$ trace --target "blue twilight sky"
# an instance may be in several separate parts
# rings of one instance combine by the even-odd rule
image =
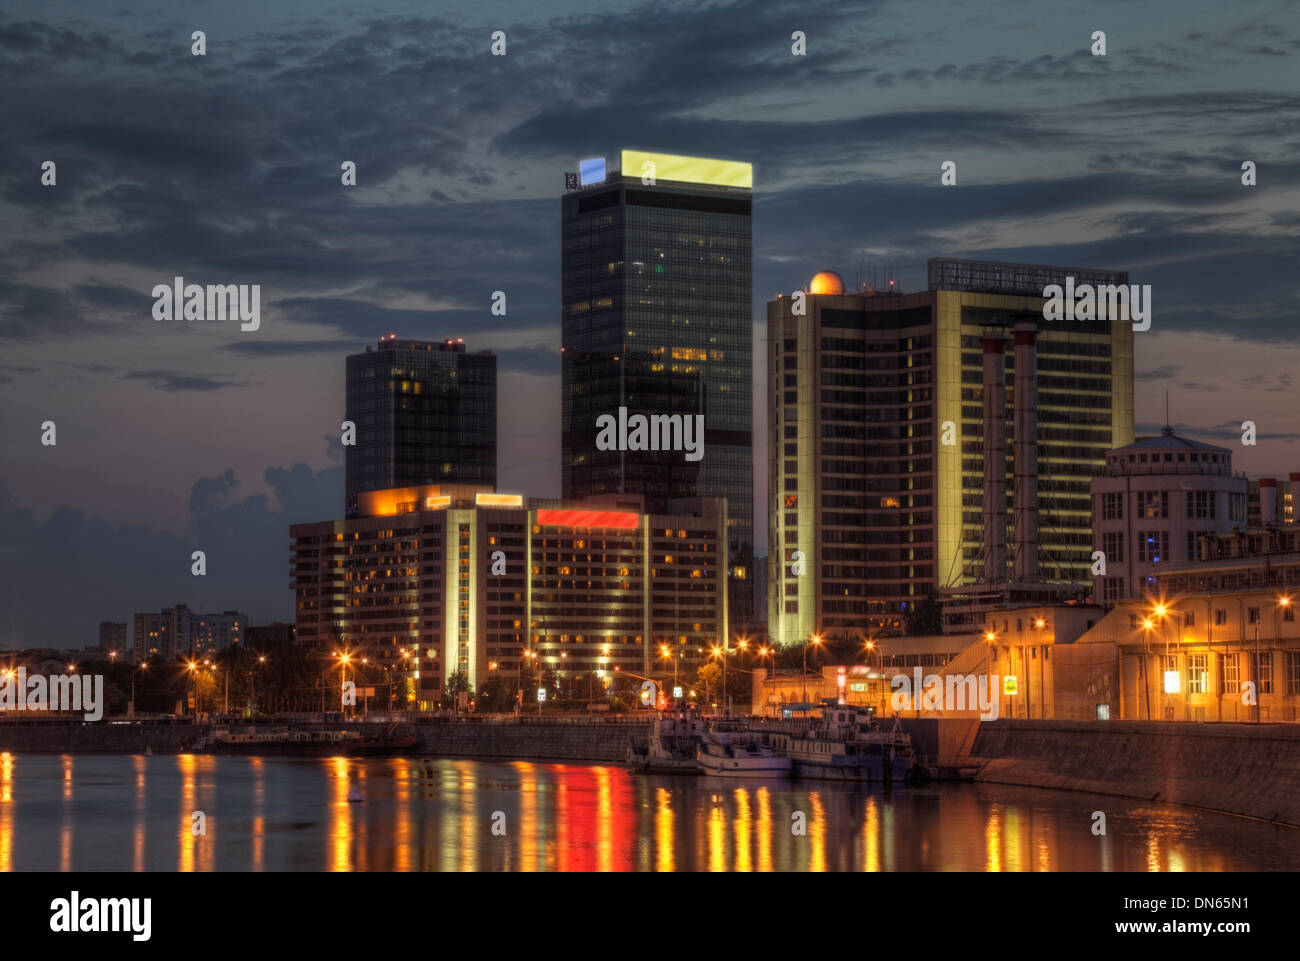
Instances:
[[[1299,397],[1300,7],[1298,2],[830,2],[782,0],[528,4],[512,2],[323,4],[314,0],[201,3],[9,1],[0,15],[0,646],[93,644],[96,622],[178,602],[290,620],[287,524],[337,516],[342,496],[343,357],[390,331],[421,338],[459,337],[501,355],[500,486],[546,496],[559,493],[559,193],[578,159],[629,147],[748,160],[755,164],[755,385],[764,383],[764,302],[829,267],[851,282],[864,263],[891,264],[903,290],[923,289],[926,257],[944,255],[1125,269],[1154,290],[1154,327],[1137,338],[1139,432],[1163,424],[1165,391],[1179,430],[1233,447],[1239,467],[1253,474],[1300,471]],[[262,284],[262,329],[242,334],[235,323],[154,322],[150,289],[178,274],[194,282]],[[189,576],[189,551],[207,550],[209,576]],[[764,464],[762,393],[756,397],[756,463]],[[358,163],[358,187],[339,186],[341,161]],[[1239,424],[1257,421],[1260,445],[1241,447]],[[957,162],[958,187],[938,186],[942,161]],[[492,290],[508,292],[509,316],[490,316]],[[57,422],[58,446],[40,446],[40,423]],[[1258,187],[1240,185],[1242,160],[1258,164]],[[507,31],[507,56],[489,55],[492,31]],[[191,31],[207,32],[207,56],[191,56]],[[58,186],[40,186],[44,160],[57,162]],[[1107,56],[1090,55],[1093,30],[1106,31]],[[807,34],[807,57],[791,56],[792,31]]]

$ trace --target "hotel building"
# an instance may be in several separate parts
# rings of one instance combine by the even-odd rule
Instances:
[[[319,650],[358,650],[392,669],[411,669],[413,706],[430,707],[452,677],[461,673],[474,691],[493,673],[522,685],[534,665],[561,679],[618,671],[653,677],[672,677],[674,664],[697,663],[728,637],[728,624],[723,575],[728,565],[725,504],[721,499],[695,498],[667,501],[667,511],[649,511],[642,495],[606,495],[572,502],[525,498],[462,485],[432,485],[360,494],[355,518],[291,526],[297,643]]]
[[[769,510],[769,634],[782,645],[802,643],[812,636],[902,630],[910,608],[933,591],[980,583],[1060,586],[1085,591],[1091,587],[1091,478],[1105,467],[1105,453],[1133,440],[1133,331],[1125,313],[1114,319],[1048,321],[1043,318],[1044,288],[1072,276],[1078,284],[1128,284],[1127,273],[959,260],[930,260],[928,291],[902,294],[865,288],[848,293],[835,273],[819,273],[801,297],[780,296],[768,304]],[[985,421],[995,425],[991,461],[985,462]],[[794,574],[794,551],[801,551],[807,571]],[[1017,438],[1017,424],[1035,425]]]
[[[748,629],[753,609],[752,276],[752,169],[750,164],[625,150],[607,172],[605,158],[584,161],[561,200],[562,258],[562,494],[565,500],[603,494],[643,494],[649,510],[662,511],[670,498],[721,497],[727,501],[731,622],[740,630]],[[704,415],[704,459],[687,462],[680,451],[599,450],[597,446],[597,418],[617,414],[622,406],[631,414]]]

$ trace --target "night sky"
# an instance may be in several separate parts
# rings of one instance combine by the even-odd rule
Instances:
[[[292,619],[287,525],[342,516],[343,358],[389,332],[420,339],[455,337],[500,356],[499,484],[504,491],[559,495],[559,194],[579,158],[633,148],[751,161],[755,165],[755,322],[775,292],[803,286],[817,269],[836,269],[851,286],[865,263],[891,266],[902,290],[924,289],[926,257],[951,256],[1122,269],[1153,289],[1153,329],[1136,335],[1138,434],[1159,430],[1167,392],[1178,431],[1229,447],[1248,474],[1300,472],[1300,349],[1295,332],[1300,321],[1300,3],[1199,0],[1099,4],[797,2],[635,3],[368,3],[356,8],[312,2],[106,3],[9,0],[0,17],[0,646],[78,647],[96,642],[96,623],[180,602],[204,609],[243,609],[258,623]],[[261,284],[261,330],[245,333],[233,321],[154,321],[152,287],[179,275],[196,284]],[[757,504],[765,504],[764,396],[755,395]],[[764,383],[765,331],[755,323],[755,385]],[[208,577],[189,575],[191,550],[207,551]],[[1241,421],[1258,423],[1259,446],[1240,446]],[[942,161],[957,162],[957,187],[939,186]],[[508,293],[508,316],[490,315],[492,290]],[[340,186],[342,161],[356,161],[358,187]],[[1257,163],[1258,187],[1241,186],[1241,161]],[[507,56],[490,56],[492,31],[507,32]],[[57,187],[40,185],[43,161],[57,162]],[[806,32],[808,56],[791,56],[792,31]],[[44,420],[57,422],[57,447],[39,443]],[[1093,30],[1106,31],[1107,56],[1089,53]],[[191,55],[192,31],[206,31],[207,56]],[[760,505],[754,531],[763,551],[767,519]]]

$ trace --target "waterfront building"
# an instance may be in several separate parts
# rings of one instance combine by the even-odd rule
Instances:
[[[1158,568],[1147,596],[1122,600],[1069,651],[1057,650],[1057,717],[1067,719],[1128,719],[1259,722],[1300,720],[1300,631],[1294,610],[1300,601],[1300,526],[1282,525],[1264,528],[1244,527],[1200,537],[1200,558]]]
[[[751,164],[623,150],[607,171],[603,157],[585,161],[562,198],[562,496],[568,500],[601,494],[643,494],[650,511],[664,511],[669,500],[684,497],[723,497],[727,501],[730,617],[739,632],[752,629],[753,480],[752,405],[752,171]],[[627,450],[598,443],[597,419],[625,409],[631,414],[703,417],[703,458],[686,459],[681,450]]]
[[[346,364],[346,419],[356,426],[355,444],[344,446],[346,511],[354,512],[358,493],[435,483],[495,486],[497,477],[497,358],[488,351],[468,353],[462,339],[433,342],[402,339],[391,333],[380,338],[376,347],[348,356]]]
[[[251,626],[247,628],[245,642],[251,648],[256,650],[285,649],[294,645],[295,641],[295,630],[294,625],[275,621],[267,625]]]
[[[928,291],[902,294],[865,285],[848,292],[837,274],[824,270],[797,297],[780,295],[768,304],[769,556],[769,634],[778,645],[802,644],[811,636],[856,636],[865,631],[902,630],[913,607],[939,590],[982,584],[998,589],[969,612],[977,623],[989,607],[1023,596],[1037,600],[1091,589],[1091,509],[1089,481],[1105,465],[1105,453],[1133,440],[1133,332],[1126,310],[1091,320],[1045,321],[1043,293],[1053,284],[1127,285],[1127,272],[938,259],[929,261]],[[805,573],[796,573],[796,550]]]
[[[218,613],[202,613],[192,611],[183,603],[156,613],[136,613],[133,620],[134,659],[139,663],[157,654],[168,660],[184,655],[209,656],[229,646],[240,642],[248,623],[248,616],[238,611],[226,611]]]
[[[111,651],[124,652],[128,651],[127,636],[127,624],[123,622],[100,622],[98,632],[98,650],[106,653]]]
[[[1167,425],[1159,436],[1139,438],[1135,443],[1107,452],[1104,473],[1091,482],[1093,549],[1104,554],[1105,574],[1094,574],[1093,599],[1106,604],[1151,594],[1159,572],[1173,564],[1199,559],[1199,538],[1244,525],[1247,519],[1247,482],[1243,473],[1233,471],[1231,450],[1177,436]]]
[[[291,527],[297,641],[314,649],[365,652],[365,656],[409,677],[411,706],[428,708],[458,674],[473,692],[493,678],[520,690],[536,668],[565,686],[582,677],[594,692],[617,672],[657,678],[689,677],[711,648],[727,642],[728,620],[724,574],[728,564],[725,501],[715,498],[670,499],[660,511],[648,510],[644,495],[604,495],[572,501],[528,498],[457,484],[360,493],[355,517]]]

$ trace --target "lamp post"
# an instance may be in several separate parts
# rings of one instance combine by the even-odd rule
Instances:
[[[807,692],[806,688],[807,670],[807,652],[810,645],[819,645],[823,642],[819,635],[813,634],[808,642],[804,644],[803,653],[802,692],[802,698],[804,705],[807,705]],[[805,708],[805,714],[807,709]]]
[[[987,685],[994,686],[993,657],[995,652],[996,632],[990,628],[984,635],[988,648],[986,656],[987,680]],[[1001,701],[1004,693],[1000,690],[995,692],[998,699],[999,716],[1001,713]],[[919,692],[914,691],[912,695],[917,717],[919,717],[919,708],[915,699]]]
[[[1141,663],[1146,704],[1146,720],[1151,721],[1150,706],[1149,662],[1149,636],[1154,623],[1151,617],[1145,617],[1142,622],[1143,638],[1143,657]]]
[[[131,715],[133,719],[135,715],[135,705],[136,699],[135,684],[137,671],[147,669],[148,665],[146,661],[137,666],[133,667],[131,675],[132,683],[131,706]]]

